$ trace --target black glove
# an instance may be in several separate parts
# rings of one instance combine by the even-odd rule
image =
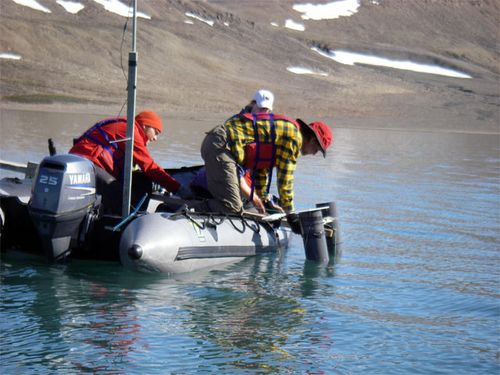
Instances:
[[[298,214],[294,213],[290,213],[286,215],[287,221],[293,233],[302,235],[302,230],[300,220]]]

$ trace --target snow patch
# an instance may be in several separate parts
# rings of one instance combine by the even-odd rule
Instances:
[[[47,13],[51,13],[51,10],[43,6],[35,0],[13,0],[15,3],[20,5],[24,6],[40,11]]]
[[[306,20],[312,20],[335,19],[341,17],[347,17],[357,13],[360,6],[359,0],[343,0],[341,1],[337,1],[324,4],[313,4],[309,3],[305,4],[294,4],[293,9],[298,12],[303,13],[301,17]]]
[[[340,50],[332,51],[324,51],[314,47],[312,49],[322,55],[332,59],[337,62],[342,64],[349,65],[362,64],[387,67],[404,70],[408,70],[417,72],[440,75],[459,78],[472,78],[470,75],[450,69],[434,65],[417,63],[406,60],[390,60],[390,59],[350,52]]]
[[[95,0],[93,1],[103,6],[105,10],[106,10],[124,17],[129,17],[130,19],[133,15],[133,8],[129,6],[124,4],[118,0]],[[151,17],[144,13],[137,11],[137,18],[151,19]]]
[[[303,74],[307,74],[324,76],[328,76],[328,74],[324,72],[316,71],[312,70],[308,68],[300,67],[286,67],[287,71],[291,72],[291,73],[303,75]]]
[[[68,12],[72,14],[76,14],[84,8],[83,4],[76,2],[71,1],[59,0],[55,1],[60,5]]]
[[[195,14],[190,12],[186,12],[185,15],[188,17],[190,17],[205,23],[211,26],[215,25],[214,24],[214,21],[205,19]]]
[[[303,31],[305,30],[305,26],[303,24],[299,23],[296,22],[290,19],[287,19],[285,23],[285,27],[294,30],[299,31]]]
[[[17,54],[9,52],[3,52],[5,53],[0,53],[0,58],[5,59],[21,60],[21,56]]]

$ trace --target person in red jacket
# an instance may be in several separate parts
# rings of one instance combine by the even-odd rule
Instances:
[[[121,117],[117,118],[107,118],[95,124],[80,137],[74,141],[74,145],[69,152],[86,158],[94,163],[96,171],[96,184],[97,192],[102,194],[104,204],[110,212],[119,214],[121,207],[124,157],[125,153],[127,118]],[[140,113],[135,117],[134,130],[133,163],[144,173],[140,174],[134,173],[132,193],[132,205],[145,194],[151,192],[151,181],[160,185],[168,191],[182,195],[187,187],[184,187],[154,161],[147,147],[148,143],[156,141],[158,136],[163,130],[163,124],[161,119],[155,112],[148,110]]]

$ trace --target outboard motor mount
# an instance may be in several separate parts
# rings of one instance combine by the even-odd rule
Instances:
[[[96,193],[95,172],[93,163],[86,159],[76,155],[68,154],[59,154],[44,158],[40,164],[35,178],[30,201],[28,205],[29,214],[42,240],[42,245],[46,254],[51,261],[62,259],[69,254],[72,240],[77,240],[81,236],[79,229],[82,223],[91,212],[96,204]]]

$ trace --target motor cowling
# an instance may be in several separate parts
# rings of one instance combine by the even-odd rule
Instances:
[[[58,260],[68,255],[70,251],[72,240],[77,241],[81,237],[80,228],[87,217],[94,209],[96,202],[96,193],[95,170],[92,162],[79,156],[70,154],[60,154],[44,158],[38,168],[32,189],[31,199],[28,205],[29,214],[42,240],[43,249],[50,260]]]

